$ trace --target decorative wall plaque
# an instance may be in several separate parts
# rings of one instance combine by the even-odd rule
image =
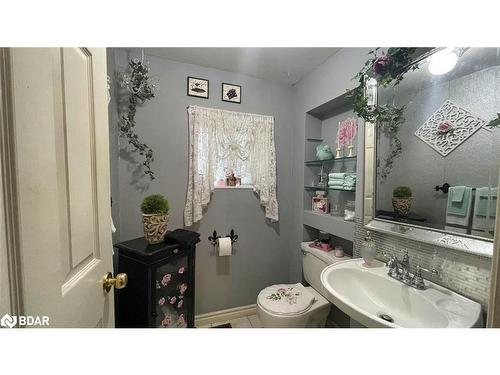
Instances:
[[[451,101],[446,100],[442,106],[415,132],[415,135],[443,156],[446,156],[454,150],[464,142],[478,130],[486,124],[486,121],[474,115]]]

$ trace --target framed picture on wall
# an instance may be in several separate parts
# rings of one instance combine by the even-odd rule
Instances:
[[[240,104],[241,102],[241,86],[239,85],[232,84],[226,83],[222,83],[222,101],[231,102]]]
[[[190,96],[203,98],[208,99],[209,97],[209,80],[193,77],[187,76],[187,95]]]

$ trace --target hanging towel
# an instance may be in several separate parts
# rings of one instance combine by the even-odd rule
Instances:
[[[494,188],[490,189],[489,187],[476,188],[476,203],[474,213],[474,215],[482,216],[484,217],[488,216],[495,217],[496,203],[497,205],[498,188]],[[489,210],[487,209],[489,204]]]
[[[450,193],[452,202],[456,203],[464,201],[463,200],[466,186],[456,186],[452,188],[449,193]]]
[[[462,202],[452,202],[452,194],[448,193],[448,199],[446,217],[446,224],[459,225],[465,227],[469,227],[469,221],[472,209],[472,188],[466,187],[464,193],[464,197]],[[452,186],[450,192],[453,188]]]
[[[495,223],[497,199],[498,195],[498,187],[495,188],[484,187],[478,188],[476,190],[472,228],[473,230],[488,231],[494,231]],[[489,202],[489,210],[488,207],[488,200]],[[487,199],[490,197],[492,199]]]
[[[454,215],[463,217],[467,216],[467,212],[471,202],[472,192],[472,187],[458,186],[460,187],[450,187],[448,198],[447,213],[449,215]],[[463,189],[463,195],[462,200],[458,201],[454,201],[455,195],[459,195]],[[459,191],[459,194],[455,193],[455,189]]]

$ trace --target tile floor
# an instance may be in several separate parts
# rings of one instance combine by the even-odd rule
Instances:
[[[211,325],[198,326],[197,328],[209,328],[227,323],[231,324],[232,328],[262,328],[262,325],[257,315],[250,315],[252,316],[243,317],[227,321],[223,321],[215,323]]]

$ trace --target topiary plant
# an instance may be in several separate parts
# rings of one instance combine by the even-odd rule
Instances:
[[[141,211],[145,214],[168,214],[169,210],[169,203],[167,199],[163,195],[159,194],[154,194],[144,198],[141,205]]]
[[[398,198],[407,198],[412,197],[412,192],[410,188],[406,186],[398,186],[400,187],[396,187],[393,191],[393,197]]]

